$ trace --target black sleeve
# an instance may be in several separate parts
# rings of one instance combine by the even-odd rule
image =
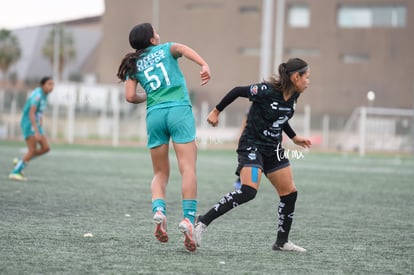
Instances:
[[[216,109],[221,112],[223,110],[237,98],[239,97],[243,97],[248,98],[248,95],[250,90],[250,86],[243,86],[241,87],[236,87],[234,88],[225,95],[219,103],[219,104],[216,105]]]
[[[293,130],[288,122],[287,120],[287,122],[283,124],[283,130],[287,135],[290,139],[294,138],[296,135],[295,131]]]

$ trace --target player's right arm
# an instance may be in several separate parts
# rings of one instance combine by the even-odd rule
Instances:
[[[226,94],[220,102],[210,113],[207,118],[208,123],[212,125],[214,127],[218,125],[218,118],[221,111],[222,111],[230,104],[236,99],[239,97],[243,97],[248,98],[248,95],[250,91],[250,86],[244,86],[242,87],[236,87]]]
[[[125,97],[127,101],[128,102],[136,104],[138,104],[146,101],[147,97],[146,93],[137,93],[136,91],[138,83],[137,80],[133,79],[127,79],[125,82]]]

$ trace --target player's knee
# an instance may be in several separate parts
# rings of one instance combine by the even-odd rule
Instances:
[[[48,153],[50,150],[50,148],[51,147],[47,146],[42,148],[37,152],[37,155],[42,155]]]
[[[246,185],[242,185],[241,189],[239,190],[242,192],[243,198],[243,202],[246,202],[251,200],[254,199],[257,193],[257,190],[254,188],[250,186]]]

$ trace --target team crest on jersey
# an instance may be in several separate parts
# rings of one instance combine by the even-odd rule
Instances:
[[[267,89],[268,88],[266,84],[262,84],[261,87],[262,92],[263,91]]]
[[[251,152],[248,154],[248,158],[251,160],[255,160],[256,158],[256,153],[255,152]]]
[[[257,86],[259,85],[252,85],[250,89],[251,96],[252,95],[257,95],[259,87]]]
[[[248,154],[248,158],[251,160],[255,160],[257,158],[256,154],[257,148],[252,147],[249,147],[245,149],[251,152]]]

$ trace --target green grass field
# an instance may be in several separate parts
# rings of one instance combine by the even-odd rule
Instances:
[[[291,236],[292,241],[308,249],[304,254],[276,252],[270,249],[275,239],[276,215],[278,197],[265,177],[255,200],[234,210],[211,224],[204,236],[203,246],[194,253],[187,252],[182,243],[182,237],[177,228],[181,215],[180,180],[173,151],[171,155],[172,171],[167,200],[170,242],[161,245],[153,236],[152,214],[150,207],[150,183],[152,171],[148,150],[136,148],[110,148],[54,145],[50,154],[35,160],[25,170],[29,182],[12,182],[6,178],[12,166],[12,160],[25,144],[1,142],[0,148],[0,274],[312,274],[414,274],[414,158],[393,156],[370,156],[363,158],[353,155],[307,153],[304,158],[291,161],[299,194]],[[200,150],[198,163],[199,191],[199,211],[204,212],[233,187],[236,154],[231,150]],[[94,237],[83,237],[90,232]]]

